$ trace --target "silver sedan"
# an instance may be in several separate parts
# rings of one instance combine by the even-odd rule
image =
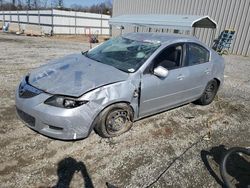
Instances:
[[[18,116],[32,129],[44,135],[55,138],[66,140],[73,140],[87,137],[93,129],[102,137],[112,137],[117,136],[129,130],[132,126],[133,122],[141,118],[148,116],[192,102],[202,105],[207,105],[212,102],[218,90],[223,85],[224,59],[211,49],[193,37],[179,35],[148,33],[130,33],[119,37],[113,38],[86,52],[70,55],[47,64],[31,72],[23,78],[16,90],[16,106]]]

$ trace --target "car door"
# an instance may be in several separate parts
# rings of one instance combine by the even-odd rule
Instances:
[[[200,97],[204,91],[205,88],[207,84],[212,78],[211,79],[212,73],[211,75],[212,69],[212,64],[210,60],[210,51],[208,50],[204,47],[196,43],[187,43],[187,50],[186,61],[184,62],[184,66],[188,68],[188,70],[190,73],[190,78],[189,76],[190,82],[194,83],[193,84],[193,88],[190,92],[190,98],[194,98],[195,99]]]
[[[165,49],[160,52],[145,71],[142,77],[141,82],[141,87],[140,112],[139,111],[140,117],[146,116],[178,105],[183,103],[186,99],[185,92],[191,88],[190,83],[189,76],[190,78],[190,73],[187,67],[183,67],[183,61],[185,61],[185,47],[183,43],[179,44],[175,44],[165,48]],[[152,73],[152,70],[159,65],[164,67],[168,69],[168,73],[167,77],[163,78],[158,77]]]

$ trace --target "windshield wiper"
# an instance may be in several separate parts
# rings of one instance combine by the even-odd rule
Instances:
[[[86,56],[88,51],[81,51],[81,54]]]

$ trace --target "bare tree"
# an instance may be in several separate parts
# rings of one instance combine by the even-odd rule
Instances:
[[[40,8],[47,9],[48,7],[48,0],[41,0],[40,3]]]
[[[22,4],[21,0],[18,0],[18,2],[17,9],[21,10],[22,8]]]
[[[3,0],[0,0],[1,11],[3,8]]]
[[[59,8],[63,8],[63,0],[58,0],[58,6]]]
[[[78,4],[75,4],[71,5],[71,10],[87,12],[103,14],[107,14],[112,15],[112,2],[111,0],[107,0],[104,2],[99,4],[95,4],[89,7],[86,6],[84,7]]]
[[[29,11],[31,8],[31,1],[29,0],[27,0],[27,7]]]
[[[38,8],[38,4],[37,0],[33,0],[33,5],[34,9],[37,9]]]
[[[15,3],[16,5],[16,1],[14,0],[12,0],[12,9],[15,10],[16,8]]]
[[[65,8],[64,5],[64,0],[0,0],[0,5],[2,10],[23,10],[40,9],[57,8],[67,10],[71,10],[87,12],[96,13],[108,14],[112,14],[112,0],[106,0],[102,3],[93,5],[88,7],[89,6],[84,6],[77,4],[75,4],[71,5],[71,8]]]

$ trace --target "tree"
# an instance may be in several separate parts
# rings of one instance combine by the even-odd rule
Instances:
[[[29,11],[31,8],[31,1],[29,0],[27,0],[27,7]]]
[[[18,10],[22,10],[23,8],[21,0],[18,0],[17,10],[18,8]]]
[[[73,4],[71,7],[71,10],[77,11],[90,12],[90,13],[107,14],[112,15],[112,2],[111,0],[107,0],[104,2],[99,4],[95,4],[89,7],[85,6],[85,7],[82,6],[77,4]]]
[[[3,0],[0,0],[0,3],[1,9],[2,11],[3,4]]]
[[[63,8],[63,0],[58,0],[58,6],[59,8]]]
[[[42,9],[46,9],[57,8],[67,10],[81,11],[86,12],[102,14],[107,14],[111,15],[112,13],[112,0],[105,0],[103,3],[95,4],[91,6],[82,6],[78,4],[75,4],[71,5],[71,8],[65,8],[64,5],[64,0],[0,0],[1,11],[2,10],[23,10]]]

